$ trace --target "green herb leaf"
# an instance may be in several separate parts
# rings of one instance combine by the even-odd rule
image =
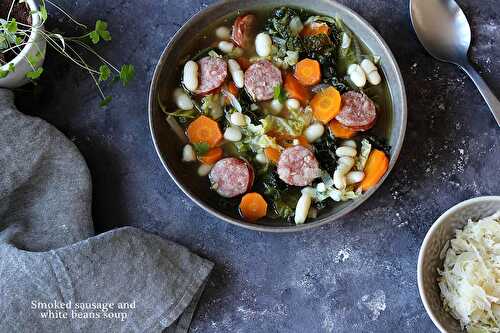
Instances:
[[[282,88],[281,86],[276,86],[274,89],[274,99],[278,100],[280,103],[284,103],[287,99],[286,93],[285,92]]]
[[[15,65],[13,63],[9,63],[8,71],[9,73],[13,73],[15,70]]]
[[[110,41],[111,39],[111,35],[109,31],[106,29],[108,29],[108,25],[105,21],[99,20],[97,20],[95,24],[95,30],[91,32],[90,33],[89,35],[91,39],[94,44],[97,44],[101,39],[105,41]]]
[[[99,81],[106,81],[110,78],[111,74],[111,72],[110,68],[106,65],[101,65],[99,68]]]
[[[99,42],[100,38],[99,34],[95,31],[91,31],[93,32],[90,32],[89,36],[91,40],[94,44],[97,44]]]
[[[39,9],[40,16],[42,20],[42,21],[46,21],[48,18],[48,14],[47,10],[45,6],[41,6],[40,11]]]
[[[112,100],[112,96],[108,96],[103,99],[102,99],[100,103],[100,107],[102,107],[103,108],[108,106]]]
[[[2,79],[8,76],[9,72],[10,71],[6,71],[0,70],[0,78],[2,78]]]
[[[41,67],[33,71],[31,71],[26,73],[26,77],[29,79],[34,80],[39,78],[43,72],[43,68]]]
[[[207,154],[210,148],[208,144],[209,143],[203,142],[201,143],[195,143],[194,142],[193,147],[198,157],[199,156],[203,156]]]
[[[5,26],[8,32],[12,33],[16,33],[18,30],[17,22],[15,18],[13,18],[8,22],[7,22]]]
[[[133,65],[129,64],[125,65],[123,65],[120,70],[120,75],[119,73],[120,80],[125,88],[126,85],[127,86],[130,81],[134,78],[135,74],[135,70]]]

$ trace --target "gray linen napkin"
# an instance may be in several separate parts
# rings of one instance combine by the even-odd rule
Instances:
[[[198,300],[213,265],[178,245],[134,228],[127,227],[94,236],[91,214],[91,182],[87,166],[75,146],[56,129],[42,120],[26,116],[16,111],[11,91],[0,90],[0,332],[157,332],[167,328],[166,332],[187,332]]]

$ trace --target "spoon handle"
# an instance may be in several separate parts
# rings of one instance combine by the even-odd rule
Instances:
[[[500,102],[479,74],[469,62],[465,64],[460,66],[470,77],[473,81],[488,105],[492,113],[495,118],[498,125],[500,128]]]

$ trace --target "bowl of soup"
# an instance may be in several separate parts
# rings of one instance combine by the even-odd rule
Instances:
[[[158,155],[168,173],[184,193],[209,213],[224,221],[255,230],[277,232],[296,231],[318,226],[338,219],[354,210],[377,190],[391,171],[398,157],[403,142],[406,125],[407,110],[405,89],[399,68],[389,48],[377,32],[355,12],[335,2],[323,0],[309,1],[224,1],[213,4],[190,18],[172,38],[160,58],[151,83],[149,101],[149,118],[152,137]]]

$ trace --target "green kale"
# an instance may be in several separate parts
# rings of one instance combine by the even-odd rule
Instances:
[[[259,184],[262,186],[262,191],[268,200],[271,208],[269,214],[270,218],[281,218],[292,224],[292,221],[295,211],[295,207],[298,201],[300,194],[298,190],[289,186],[280,179],[275,169],[268,169],[267,172],[261,175]]]
[[[392,147],[391,146],[387,144],[386,140],[376,136],[372,134],[373,135],[368,135],[364,136],[365,140],[366,138],[372,146],[374,148],[382,151],[388,155],[389,157],[391,154]]]
[[[332,135],[328,134],[319,141],[314,144],[315,151],[315,155],[320,165],[321,169],[327,172],[332,175],[333,175],[337,165],[337,158],[335,152],[337,148],[337,144],[336,140]]]

